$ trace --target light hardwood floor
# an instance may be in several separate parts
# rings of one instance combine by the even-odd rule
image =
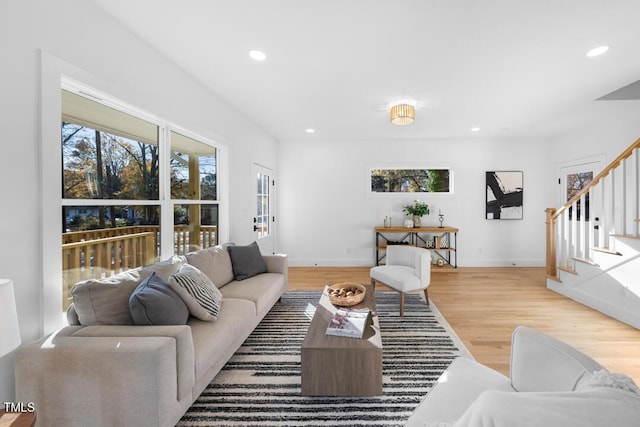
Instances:
[[[589,355],[613,372],[626,373],[640,385],[640,330],[634,328],[547,289],[543,268],[459,268],[453,272],[432,272],[429,298],[446,319],[476,360],[508,375],[511,333],[516,326],[521,324],[540,330],[566,342]],[[321,290],[324,285],[343,281],[369,283],[369,267],[289,267],[289,290]]]

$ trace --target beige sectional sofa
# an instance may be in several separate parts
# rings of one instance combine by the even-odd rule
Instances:
[[[68,312],[69,325],[38,341],[24,346],[17,351],[15,367],[17,401],[35,402],[37,413],[37,426],[137,426],[173,426],[212,380],[286,290],[287,284],[287,257],[283,255],[260,256],[264,263],[257,271],[264,271],[242,280],[235,280],[242,272],[235,271],[236,263],[225,248],[214,247],[171,259],[108,279],[81,282],[73,288],[74,303]],[[186,325],[164,325],[142,326],[134,325],[129,309],[131,295],[145,278],[154,274],[167,282],[188,263],[206,274],[223,297],[215,321],[202,321],[190,315]],[[250,259],[239,267],[252,270]]]

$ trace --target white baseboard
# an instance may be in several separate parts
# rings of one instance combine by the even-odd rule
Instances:
[[[311,267],[315,266],[320,267],[370,267],[374,266],[374,260],[350,259],[297,259],[289,257],[289,266],[296,267]],[[458,267],[544,267],[546,262],[542,259],[503,260],[469,260],[463,263],[458,262]]]
[[[547,278],[547,288],[552,290],[582,304],[601,312],[611,317],[636,328],[640,330],[640,313],[632,311],[608,302],[582,291],[580,287],[571,287]]]
[[[467,260],[458,263],[458,267],[545,267],[546,263],[544,259],[512,259],[508,260],[502,259],[481,259],[475,260]]]
[[[316,259],[312,260],[306,259],[295,259],[289,258],[288,265],[292,267],[315,267],[313,266],[322,267],[370,267],[374,266],[374,260],[339,259]]]

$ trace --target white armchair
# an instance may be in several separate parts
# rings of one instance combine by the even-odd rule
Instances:
[[[374,288],[377,281],[399,292],[400,292],[400,316],[404,316],[404,294],[407,292],[423,290],[427,305],[429,305],[428,291],[428,287],[430,283],[431,259],[431,255],[429,251],[423,248],[401,245],[391,245],[386,248],[386,265],[373,267],[370,271],[371,283]]]

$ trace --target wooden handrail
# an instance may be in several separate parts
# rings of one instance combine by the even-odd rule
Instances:
[[[147,225],[143,226],[131,226],[110,228],[86,230],[82,231],[66,232],[62,234],[63,244],[73,243],[103,238],[113,237],[134,234],[144,232],[159,232],[159,226],[155,225]]]
[[[145,236],[153,237],[153,233],[147,232],[142,233],[128,234],[118,236],[102,238],[95,239],[78,242],[68,243],[62,245],[62,249],[71,249],[86,246],[95,246],[100,244],[104,244],[113,243],[140,237]]]
[[[640,138],[639,138],[625,150],[596,176],[591,182],[582,189],[561,207],[552,215],[552,219],[554,220],[567,209],[575,203],[602,179],[608,175],[612,170],[619,166],[622,161],[632,155],[634,149],[640,148]]]
[[[576,210],[580,210],[579,200],[586,199],[590,192],[603,185],[603,179],[609,175],[627,159],[633,156],[638,156],[637,150],[640,146],[640,138],[638,138],[582,189],[565,204],[557,210],[553,208],[546,209],[546,274],[548,278],[558,280],[558,269],[565,269],[571,260],[582,259],[588,259],[595,249],[593,241],[598,241],[598,250],[607,249],[610,243],[609,239],[614,228],[612,226],[614,219],[600,216],[598,226],[594,226],[582,215],[568,216],[569,209],[574,205]],[[638,192],[637,181],[633,179],[631,191]],[[603,215],[612,210],[613,206],[609,205]],[[583,213],[589,209],[587,204],[583,209]],[[637,204],[637,193],[633,199]],[[640,237],[636,227],[635,235]],[[626,188],[624,181],[621,188]],[[625,222],[624,216],[620,221]]]

